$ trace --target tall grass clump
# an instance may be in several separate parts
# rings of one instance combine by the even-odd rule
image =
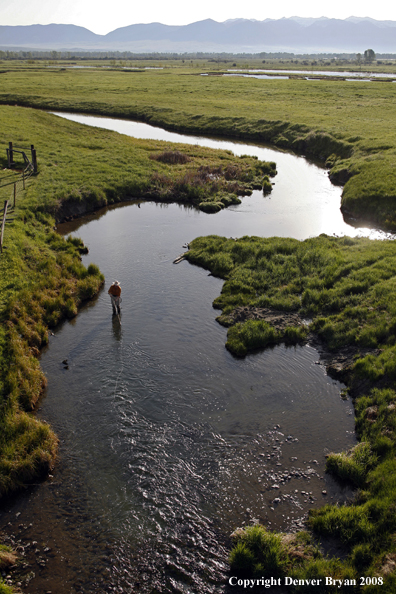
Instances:
[[[296,534],[271,532],[259,524],[236,530],[233,535],[233,546],[229,556],[230,569],[231,575],[244,579],[260,579],[260,584],[255,586],[264,590],[270,587],[270,579],[280,580],[280,584],[284,584],[284,577],[289,575],[293,580],[293,584],[288,584],[288,590],[295,593],[306,592],[309,587],[306,580],[317,580],[316,586],[322,592],[329,593],[334,591],[334,586],[326,586],[326,577],[331,576],[335,579],[340,580],[341,584],[337,583],[338,591],[343,592],[351,591],[349,585],[356,576],[352,563],[343,563],[338,559],[324,557],[308,532],[302,531]]]
[[[328,455],[326,463],[326,470],[336,476],[341,480],[350,482],[356,487],[364,487],[368,472],[377,464],[377,456],[372,452],[371,445],[367,442],[360,442],[349,451],[337,454],[332,453]]]
[[[232,550],[229,558],[231,570],[239,576],[267,577],[283,575],[287,560],[287,556],[279,535],[268,531],[262,525],[257,525],[248,527],[242,531],[237,531],[237,535],[235,538],[235,545]]]
[[[189,156],[184,153],[177,151],[167,150],[157,154],[153,154],[149,155],[150,159],[158,161],[169,164],[185,164],[192,160]]]
[[[0,580],[0,594],[14,594],[14,590],[11,587],[4,583],[4,582],[1,577]]]

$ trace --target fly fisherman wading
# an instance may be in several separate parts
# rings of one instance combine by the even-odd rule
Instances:
[[[108,291],[109,296],[110,295],[113,312],[114,315],[120,314],[121,291],[121,287],[118,281],[114,281],[112,285],[110,287]]]

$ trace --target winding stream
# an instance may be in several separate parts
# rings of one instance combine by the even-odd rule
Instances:
[[[221,290],[222,281],[185,262],[175,266],[172,261],[194,237],[207,234],[309,237],[318,233],[385,236],[371,229],[355,229],[345,223],[339,210],[340,189],[331,185],[324,170],[299,157],[264,147],[178,135],[136,123],[94,118],[94,124],[131,134],[149,134],[169,142],[182,141],[219,147],[277,162],[279,172],[270,199],[256,191],[241,204],[211,216],[184,206],[132,201],[117,205],[61,227],[63,233],[77,233],[91,250],[83,263],[96,262],[106,277],[106,288],[70,322],[58,328],[40,360],[50,383],[38,414],[52,425],[60,438],[60,460],[53,477],[40,486],[34,487],[1,514],[0,524],[22,548],[34,566],[34,576],[20,578],[31,594],[53,591],[59,594],[117,592],[171,592],[209,594],[227,591],[227,559],[230,533],[238,526],[257,521],[284,531],[301,526],[304,515],[312,505],[345,500],[350,494],[324,473],[325,453],[346,449],[355,444],[352,402],[339,398],[342,385],[330,379],[318,362],[319,354],[313,347],[275,347],[240,360],[233,358],[224,347],[226,330],[215,322],[216,312],[210,305]],[[121,322],[112,317],[107,288],[117,278],[124,289]],[[92,118],[72,115],[71,119],[92,123]]]

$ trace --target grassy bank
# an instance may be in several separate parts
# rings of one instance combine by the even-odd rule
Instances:
[[[324,587],[326,575],[345,581],[338,591],[377,592],[380,576],[384,581],[384,592],[395,592],[396,530],[395,510],[396,506],[396,310],[394,299],[396,272],[396,246],[394,242],[321,236],[301,242],[291,239],[246,237],[236,240],[210,236],[194,240],[187,255],[189,261],[210,270],[212,274],[225,279],[221,294],[214,302],[214,307],[223,310],[219,320],[229,327],[226,347],[234,354],[242,357],[251,350],[282,342],[296,342],[304,340],[309,330],[319,336],[330,352],[349,345],[355,355],[345,376],[353,395],[356,414],[356,428],[360,443],[351,452],[329,455],[326,470],[357,489],[353,504],[340,507],[329,505],[311,512],[308,522],[314,536],[339,538],[349,554],[344,561],[324,558],[308,533],[295,536],[275,535],[262,528],[251,528],[237,532],[235,545],[230,558],[232,571],[242,576],[292,576],[296,579],[323,578],[321,592],[333,592],[333,586]],[[289,326],[280,331],[267,322],[255,318],[234,324],[233,312],[240,307],[254,312],[267,308],[311,320],[309,324],[301,327]],[[291,591],[304,592],[306,587],[291,586]],[[360,586],[360,576],[371,578],[375,577],[376,581],[367,580]],[[354,590],[347,580],[357,580]]]
[[[15,553],[8,547],[4,545],[0,544],[0,571],[5,572],[16,563],[17,557]],[[12,594],[13,590],[9,586],[3,582],[0,577],[0,594]]]
[[[32,216],[26,221],[19,220],[6,227],[5,249],[0,259],[1,281],[1,295],[0,376],[1,397],[0,418],[0,496],[5,495],[47,473],[54,464],[57,447],[57,439],[49,427],[28,413],[34,409],[46,384],[38,359],[40,348],[48,342],[48,330],[55,327],[61,320],[75,316],[81,303],[96,294],[103,282],[103,278],[96,266],[92,265],[87,269],[81,265],[78,249],[71,241],[66,242],[55,233],[47,222],[43,222]]]
[[[186,65],[182,68],[135,72],[117,69],[74,69],[26,67],[20,69],[9,67],[1,74],[0,102],[48,109],[90,113],[144,121],[170,129],[194,133],[217,134],[271,143],[282,148],[289,148],[327,162],[333,179],[345,184],[341,207],[345,212],[357,217],[371,220],[385,228],[396,228],[396,182],[392,172],[396,148],[396,133],[394,103],[396,88],[391,82],[383,81],[366,83],[331,80],[263,80],[217,76],[200,76],[200,70]]]
[[[0,436],[0,498],[21,489],[42,478],[46,477],[55,464],[57,455],[57,437],[46,423],[39,421],[32,413],[46,385],[46,379],[40,367],[39,358],[40,348],[48,342],[48,331],[64,319],[75,316],[80,304],[97,293],[104,280],[97,267],[91,264],[87,270],[81,263],[77,242],[65,241],[52,230],[53,220],[46,220],[42,215],[26,217],[26,211],[23,217],[6,226],[4,251],[0,258]],[[15,558],[0,546],[0,569],[5,571],[6,563],[13,565]],[[0,594],[11,594],[11,588],[0,581]]]

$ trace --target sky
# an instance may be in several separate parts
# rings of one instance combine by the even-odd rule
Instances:
[[[170,25],[182,25],[209,18],[222,22],[229,19],[241,18],[261,20],[268,18],[275,19],[294,16],[307,17],[324,17],[345,19],[350,16],[369,17],[379,20],[396,20],[396,3],[382,0],[375,3],[367,0],[334,0],[326,3],[310,0],[301,0],[297,3],[293,0],[280,0],[273,2],[258,0],[249,0],[244,3],[234,0],[202,0],[195,2],[176,0],[153,0],[142,2],[127,0],[114,0],[115,3],[102,0],[17,0],[0,0],[0,25],[20,25],[62,23],[82,26],[98,34],[105,34],[117,28],[138,23],[159,22]]]

